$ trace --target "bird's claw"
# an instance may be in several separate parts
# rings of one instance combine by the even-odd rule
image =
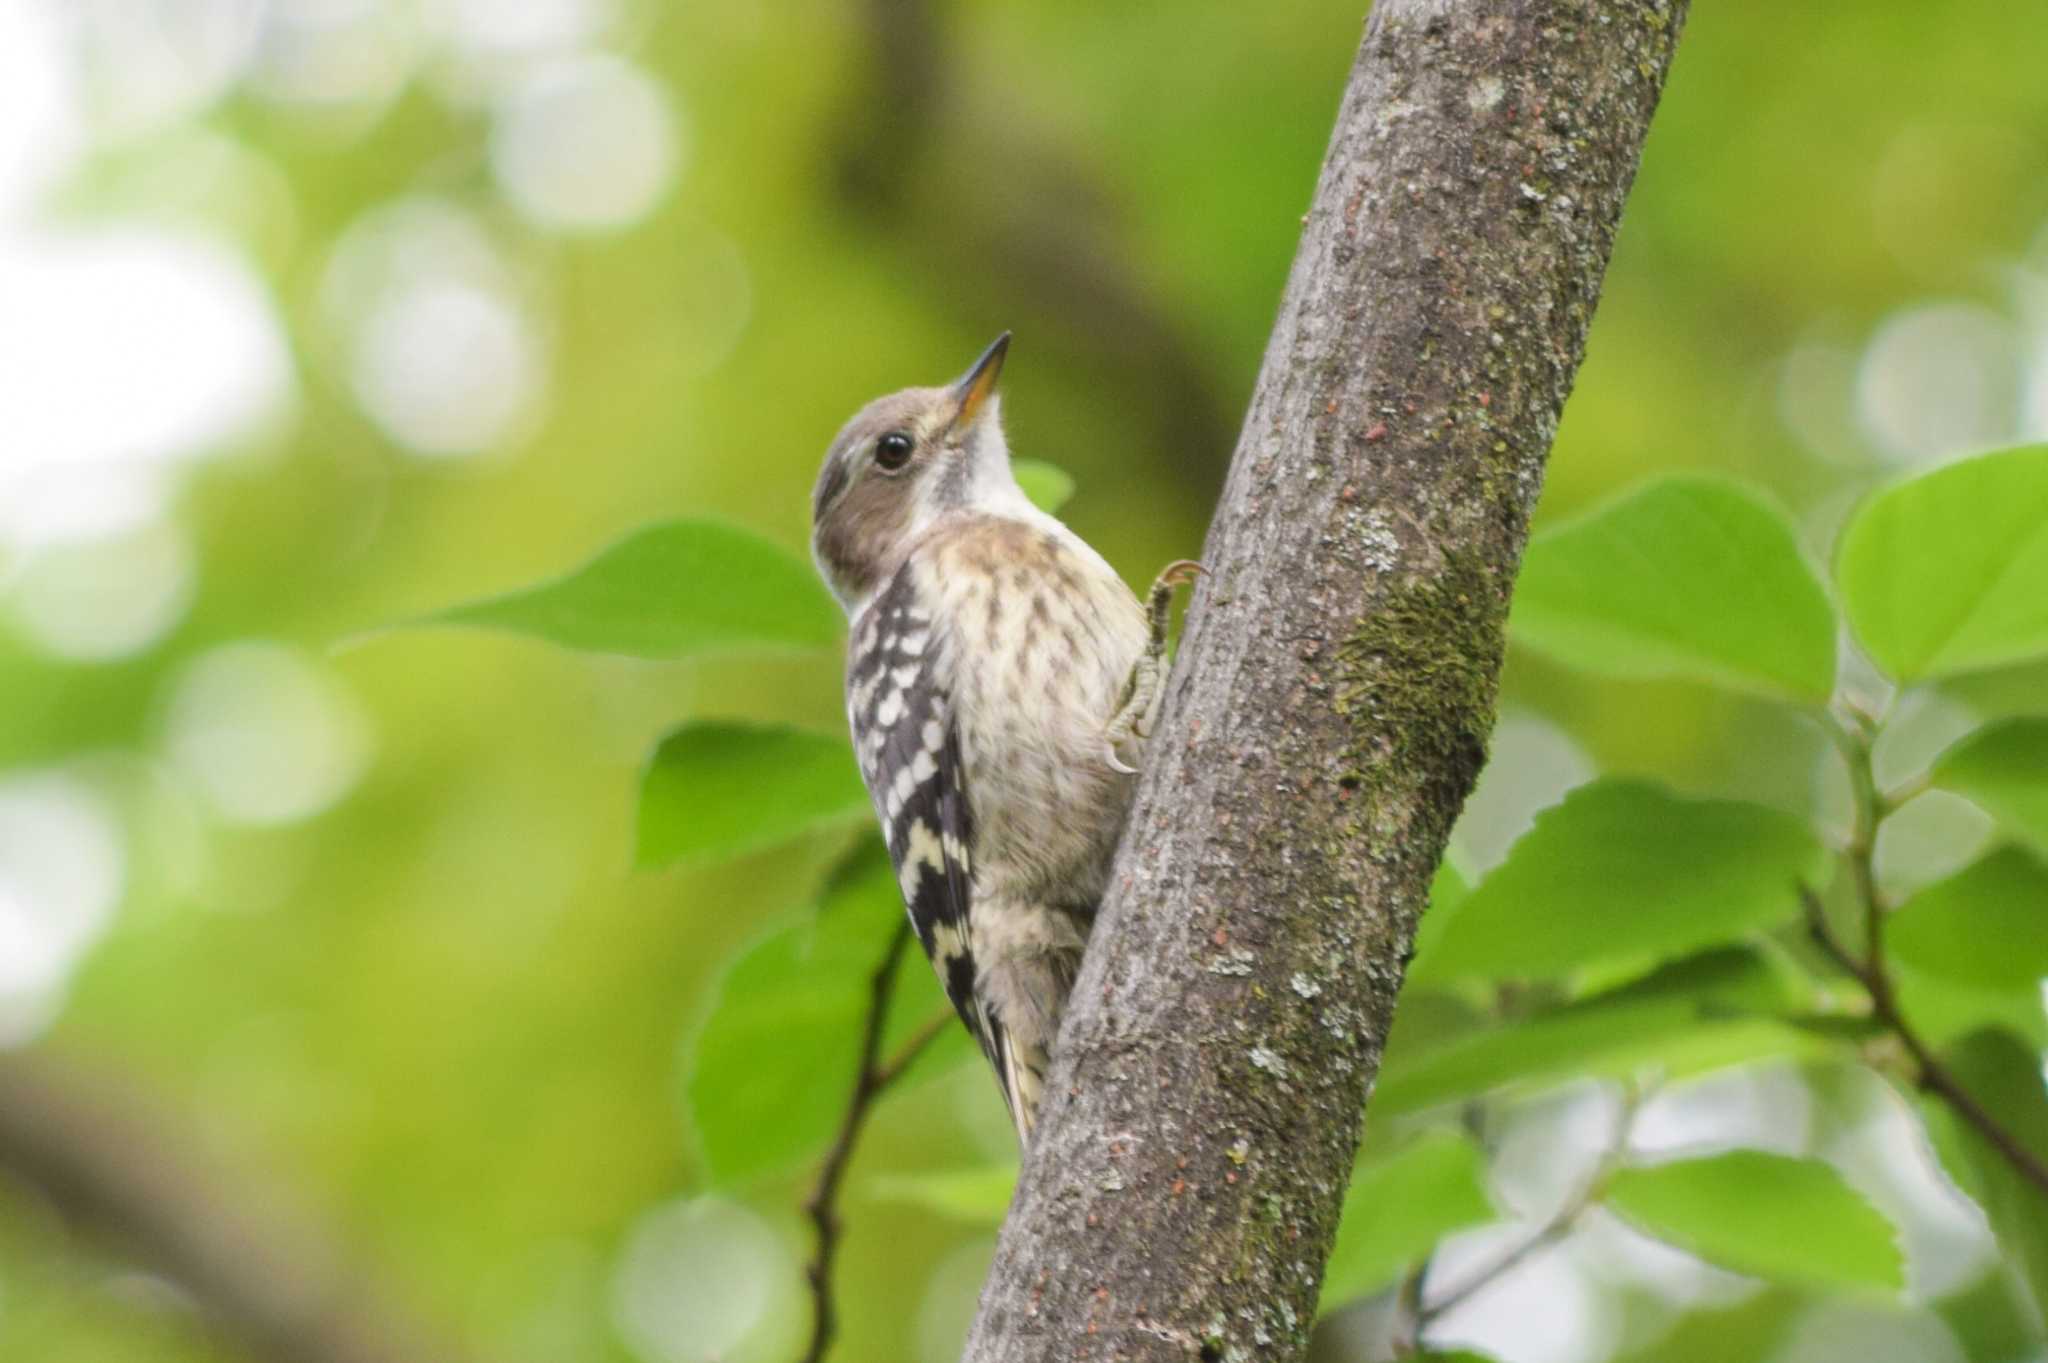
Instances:
[[[1208,572],[1201,564],[1192,560],[1176,560],[1159,573],[1147,595],[1148,641],[1146,649],[1134,665],[1124,691],[1124,701],[1105,731],[1105,760],[1110,769],[1120,774],[1136,774],[1136,769],[1125,764],[1116,753],[1120,743],[1148,738],[1163,693],[1168,635],[1173,590]]]

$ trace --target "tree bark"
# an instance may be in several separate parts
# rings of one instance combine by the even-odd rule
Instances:
[[[1039,1122],[964,1357],[970,1363],[1031,1360],[1298,1359],[1306,1349],[1326,1259],[1417,920],[1452,824],[1486,755],[1508,602],[1551,439],[1580,358],[1618,221],[1687,7],[1686,0],[1382,0],[1372,10],[1204,558],[1212,574],[1198,591],[1112,882],[1066,1019]]]

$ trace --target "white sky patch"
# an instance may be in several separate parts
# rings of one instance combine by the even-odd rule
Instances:
[[[507,441],[522,427],[545,367],[536,341],[517,306],[502,295],[466,284],[426,282],[386,298],[365,322],[355,350],[351,384],[365,409],[395,440],[421,455],[462,456],[482,452]]]
[[[267,291],[236,255],[204,239],[137,227],[110,228],[71,236],[9,235],[0,229],[0,408],[0,539],[22,543],[123,530],[152,512],[150,493],[163,466],[208,454],[277,420],[288,406],[293,377],[287,345]],[[125,484],[128,492],[107,499],[110,517],[81,516],[77,488],[83,481],[97,490]]]
[[[194,660],[175,679],[163,722],[163,746],[169,760],[204,796],[216,814],[231,823],[275,826],[299,821],[327,809],[350,791],[365,769],[370,753],[369,725],[355,699],[331,674],[286,645],[250,640],[218,647]]]
[[[137,4],[132,0],[73,0],[62,11],[71,25],[80,54],[93,123],[100,136],[119,139],[146,133],[211,105],[242,78],[256,52],[269,0],[180,0],[176,3]]]
[[[0,6],[0,231],[70,165],[78,152],[82,136],[74,70],[66,58],[64,33],[51,4],[12,0]]]
[[[519,212],[543,226],[574,232],[624,227],[646,215],[671,186],[682,158],[682,137],[669,96],[658,83],[624,59],[609,55],[585,55],[547,63],[519,84],[499,106],[490,140],[490,163],[498,183]]]
[[[1428,1343],[1438,1351],[1467,1346],[1505,1363],[1575,1363],[1607,1357],[1618,1340],[1621,1325],[1615,1303],[1577,1262],[1571,1237],[1546,1251],[1534,1254],[1497,1277],[1437,1320],[1428,1333]],[[1454,1236],[1440,1245],[1432,1265],[1431,1282],[1444,1291],[1491,1266],[1541,1228],[1533,1224],[1496,1227]]]
[[[240,70],[254,41],[257,0],[200,0],[146,11],[104,0],[64,6],[45,0],[0,3],[0,300],[0,553],[54,543],[126,535],[161,518],[174,483],[174,466],[240,439],[287,411],[293,381],[288,348],[267,290],[236,253],[204,235],[136,225],[61,231],[37,222],[37,207],[72,170],[86,148],[89,121],[102,136],[213,99]]]
[[[1821,1152],[1896,1226],[1908,1264],[1908,1294],[1910,1300],[1930,1302],[1968,1285],[1997,1261],[1998,1248],[1980,1209],[1956,1191],[1936,1162],[1924,1126],[1895,1091],[1873,1072],[1842,1069],[1838,1101],[1848,1105],[1859,1119],[1836,1133]]]
[[[469,214],[436,199],[412,199],[385,206],[351,226],[333,252],[321,292],[324,320],[352,390],[368,415],[398,444],[417,454],[436,458],[472,455],[515,443],[531,429],[544,408],[550,364],[545,341],[513,275],[491,238]]]
[[[87,786],[62,775],[18,775],[0,782],[0,1045],[18,1044],[35,1036],[54,1014],[74,968],[111,921],[122,892],[125,869],[121,834],[112,814]]]
[[[761,1216],[735,1202],[708,1196],[670,1203],[645,1214],[633,1228],[614,1281],[614,1312],[618,1330],[635,1354],[648,1363],[728,1363],[785,1356],[794,1346],[803,1313],[795,1308],[796,1266],[787,1248]]]
[[[54,655],[78,662],[103,662],[129,656],[147,649],[178,623],[192,599],[196,575],[195,554],[184,530],[168,522],[154,522],[110,539],[49,545],[30,554],[13,580],[11,596],[15,620],[32,641]]]
[[[1880,451],[1899,464],[1941,460],[2008,441],[2016,435],[2020,416],[2021,347],[2015,327],[1998,313],[1975,303],[1941,302],[1908,307],[1892,315],[1879,328],[1863,353],[1857,380],[1857,412],[1865,429]]]
[[[1684,1158],[1735,1148],[1750,1148],[1797,1156],[1808,1149],[1812,1123],[1810,1093],[1795,1071],[1786,1066],[1744,1066],[1694,1079],[1655,1092],[1641,1106],[1631,1127],[1631,1150],[1656,1160]]]
[[[437,0],[442,23],[451,43],[470,54],[523,53],[564,48],[592,40],[613,21],[615,0],[526,0],[514,5],[501,0]]]
[[[395,6],[379,0],[269,0],[255,61],[247,84],[255,93],[280,103],[372,120],[406,87],[421,57],[423,43],[419,21],[410,6]],[[502,0],[510,8],[518,7],[512,0]]]
[[[1490,739],[1488,760],[1451,836],[1460,868],[1482,873],[1501,862],[1516,839],[1529,830],[1538,812],[1559,802],[1568,791],[1592,779],[1596,772],[1593,763],[1564,730],[1532,712],[1522,711],[1502,715]]]

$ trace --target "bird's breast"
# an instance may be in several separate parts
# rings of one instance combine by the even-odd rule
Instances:
[[[991,519],[935,540],[920,563],[945,637],[946,666],[975,823],[977,884],[1026,894],[1034,883],[1067,885],[1105,871],[1131,795],[1130,780],[1107,765],[1105,732],[1147,635],[1143,613],[1131,591],[1100,558],[1061,527]]]

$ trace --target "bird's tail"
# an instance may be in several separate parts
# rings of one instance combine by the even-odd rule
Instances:
[[[1002,950],[985,953],[978,988],[990,1041],[991,1061],[1018,1134],[1020,1147],[1027,1144],[1035,1123],[1060,1022],[1079,968],[1087,923],[1062,910],[1041,909],[1038,927]]]

